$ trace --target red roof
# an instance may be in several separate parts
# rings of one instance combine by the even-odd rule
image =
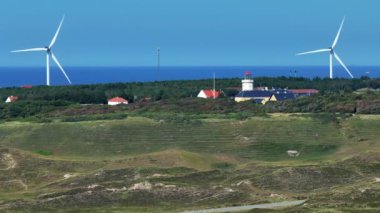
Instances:
[[[23,85],[22,88],[24,88],[28,89],[32,88],[32,85]]]
[[[18,96],[10,96],[8,97],[10,101],[10,102],[14,102],[18,100]]]
[[[248,69],[245,73],[245,75],[251,75],[251,73]]]
[[[123,98],[119,97],[115,97],[110,99],[109,98],[108,102],[116,102],[118,103],[129,102]]]
[[[214,96],[214,90],[203,90],[203,91],[207,97],[208,98],[213,98]],[[215,91],[215,98],[219,97],[220,93],[219,91]]]
[[[300,93],[307,94],[312,94],[319,93],[319,90],[313,89],[289,89],[291,90],[287,90],[289,91],[296,94],[302,94]]]

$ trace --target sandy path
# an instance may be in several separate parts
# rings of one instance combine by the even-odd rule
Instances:
[[[302,204],[307,201],[305,200],[298,200],[296,201],[288,201],[272,203],[261,204],[251,205],[242,206],[232,207],[218,208],[202,210],[188,211],[182,212],[185,213],[211,213],[228,212],[232,212],[245,211],[253,209],[268,209],[281,208],[288,207]]]

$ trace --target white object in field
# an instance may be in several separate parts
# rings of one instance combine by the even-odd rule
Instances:
[[[300,154],[298,151],[294,150],[288,150],[287,153],[289,157],[298,157]]]

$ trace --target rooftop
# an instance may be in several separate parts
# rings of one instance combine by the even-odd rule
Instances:
[[[107,102],[126,102],[128,101],[123,98],[119,97],[115,97],[107,100],[109,101]]]

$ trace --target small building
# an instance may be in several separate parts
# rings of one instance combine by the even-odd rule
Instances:
[[[5,103],[11,103],[15,102],[19,99],[18,96],[10,96],[6,99]]]
[[[254,90],[254,81],[252,77],[252,75],[250,71],[246,71],[245,74],[244,79],[240,82],[242,82],[242,89],[235,97],[235,101],[237,102],[248,101],[252,101],[256,102],[257,99],[260,103],[264,103],[269,100],[272,94],[271,92],[259,90]]]
[[[234,98],[236,102],[248,101],[252,101],[256,103],[265,104],[269,101],[277,101],[292,100],[298,97],[306,96],[310,96],[319,92],[318,90],[312,89],[292,89],[290,90],[286,88],[273,88],[269,89],[268,87],[259,87],[255,88],[253,79],[250,71],[246,71],[244,79],[242,81],[242,89]]]
[[[296,96],[294,97],[310,96],[314,94],[320,93],[319,92],[319,90],[313,89],[291,89],[288,91],[292,93]]]
[[[271,91],[261,90],[254,90],[250,91],[242,91],[238,93],[235,97],[235,101],[237,102],[248,101],[253,100],[253,101],[257,100],[261,100],[260,103],[264,103],[265,104],[270,99],[273,94]]]
[[[109,105],[113,106],[123,104],[128,104],[128,101],[123,98],[119,97],[115,97],[108,100],[108,105]]]
[[[206,98],[204,99],[213,98],[218,98],[220,95],[220,91],[212,90],[201,90],[197,96],[199,98]]]

